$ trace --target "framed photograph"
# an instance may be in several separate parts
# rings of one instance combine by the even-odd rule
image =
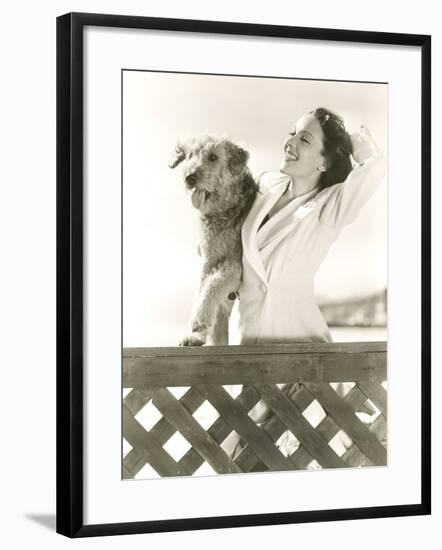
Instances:
[[[57,532],[74,537],[430,514],[430,369],[431,365],[430,226],[431,36],[204,21],[73,13],[57,18]]]

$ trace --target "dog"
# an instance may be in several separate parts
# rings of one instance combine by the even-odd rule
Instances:
[[[187,189],[191,194],[192,205],[199,210],[200,236],[198,251],[203,260],[199,290],[190,321],[190,334],[186,335],[179,344],[183,346],[222,345],[228,344],[228,323],[234,301],[237,297],[242,275],[242,254],[241,231],[242,225],[254,202],[258,187],[247,165],[250,153],[226,138],[217,138],[206,134],[178,142],[170,167],[174,168],[184,162],[183,177]]]

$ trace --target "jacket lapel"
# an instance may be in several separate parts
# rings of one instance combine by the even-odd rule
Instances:
[[[271,244],[273,248],[291,232],[293,231],[294,226],[301,221],[317,208],[317,203],[313,200],[309,200],[315,194],[315,190],[311,192],[294,199],[273,216],[258,232],[256,238],[259,251]]]
[[[254,203],[242,227],[242,240],[244,249],[243,251],[248,261],[255,271],[264,282],[267,283],[267,278],[265,270],[259,251],[257,243],[257,232],[261,222],[286,189],[288,182],[283,181],[265,193],[258,193]]]

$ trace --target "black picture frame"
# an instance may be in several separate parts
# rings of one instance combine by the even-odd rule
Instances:
[[[116,15],[70,13],[57,18],[57,489],[57,532],[70,537],[79,537],[282,524],[421,515],[430,514],[431,506],[431,377],[430,373],[431,357],[431,215],[431,36],[346,30],[309,28],[211,21],[170,19]],[[421,309],[422,333],[421,370],[422,392],[421,426],[422,432],[421,465],[421,502],[401,505],[313,511],[242,515],[200,518],[186,518],[155,521],[85,525],[83,519],[83,350],[83,266],[83,31],[86,26],[163,30],[196,33],[217,33],[231,35],[246,35],[265,38],[271,37],[421,47],[421,94],[422,102],[421,135],[422,257],[421,270],[422,284]]]

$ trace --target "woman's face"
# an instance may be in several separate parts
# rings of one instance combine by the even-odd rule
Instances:
[[[321,127],[317,119],[312,115],[308,114],[299,119],[290,133],[288,138],[284,143],[284,155],[280,167],[280,171],[290,176],[297,177],[308,177],[314,175],[318,175],[325,170],[325,159],[321,152],[323,149],[323,139],[324,135]]]

